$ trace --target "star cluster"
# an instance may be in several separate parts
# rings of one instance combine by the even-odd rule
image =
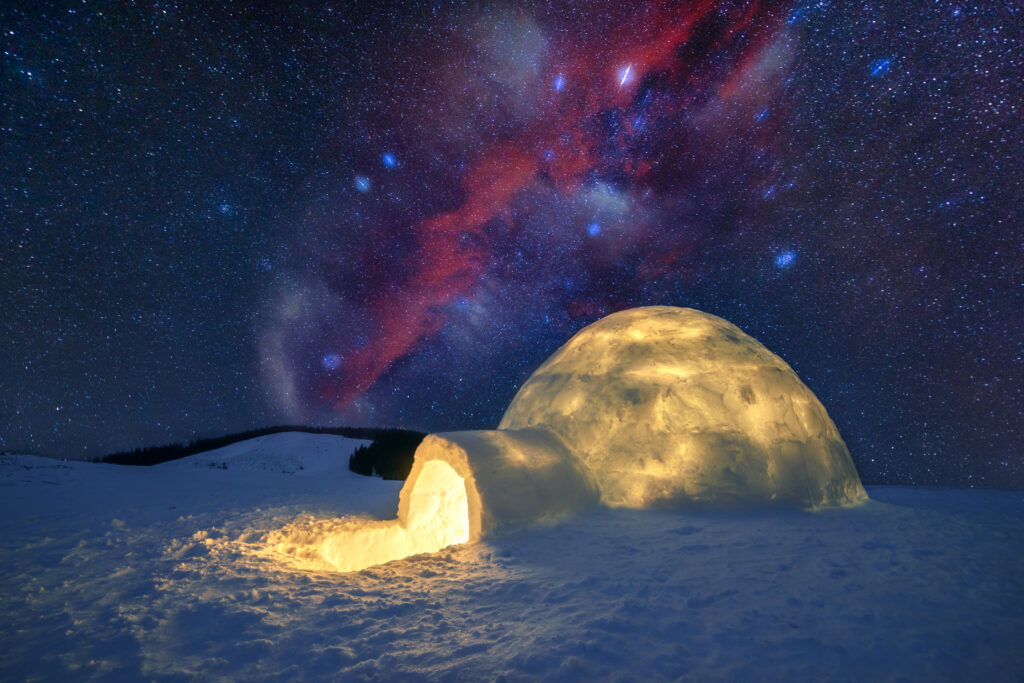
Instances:
[[[534,3],[297,3],[267,11],[241,3],[8,3],[0,12],[4,89],[3,356],[0,360],[0,447],[76,456],[284,422],[387,425],[433,430],[491,427],[528,374],[576,330],[615,310],[653,303],[696,307],[734,322],[789,362],[834,416],[865,482],[1024,486],[1024,232],[1019,214],[1024,174],[1021,13],[1012,4],[884,3],[699,0],[669,3],[552,0]]]

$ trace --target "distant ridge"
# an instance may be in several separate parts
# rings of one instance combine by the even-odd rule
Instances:
[[[362,427],[317,427],[298,425],[282,425],[249,430],[223,436],[198,439],[193,440],[185,444],[171,444],[138,448],[131,450],[114,452],[97,458],[93,458],[93,462],[137,466],[150,466],[186,457],[262,436],[285,432],[300,432],[316,434],[331,434],[356,439],[362,439],[377,442],[383,438],[385,441],[397,439],[402,442],[417,441],[422,440],[426,433],[411,430]]]

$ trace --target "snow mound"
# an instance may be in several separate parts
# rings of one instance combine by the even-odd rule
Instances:
[[[318,476],[326,472],[348,468],[348,457],[358,446],[368,445],[370,441],[323,434],[300,432],[280,432],[257,437],[184,458],[163,463],[157,466],[162,469],[203,468],[257,472],[271,472],[304,476]]]
[[[856,503],[867,498],[846,447],[822,404],[784,361],[728,321],[697,310],[658,306],[626,310],[609,316],[581,330],[542,365],[520,389],[501,420],[498,430],[545,429],[558,436],[595,476],[603,502],[611,506],[646,507],[655,504],[773,504],[809,508]]]

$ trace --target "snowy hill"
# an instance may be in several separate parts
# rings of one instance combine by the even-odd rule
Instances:
[[[773,680],[961,680],[1018,681],[1024,679],[1024,543],[1024,492],[868,487],[871,502],[857,508],[813,513],[790,511],[712,513],[598,509],[554,526],[528,530],[348,574],[294,570],[292,558],[313,553],[324,532],[353,515],[393,518],[402,483],[358,476],[347,470],[348,455],[361,442],[328,435],[272,434],[156,467],[140,468],[13,456],[0,460],[0,680],[180,679],[187,678],[250,680],[350,679]]]
[[[285,432],[272,434],[240,442],[185,458],[164,463],[159,466],[168,469],[209,467],[214,468],[287,474],[318,475],[328,473],[341,474],[348,469],[348,457],[355,448],[361,445],[367,445],[371,442],[329,435],[300,432]]]

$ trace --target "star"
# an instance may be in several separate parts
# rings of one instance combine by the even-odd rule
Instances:
[[[889,58],[881,58],[872,63],[870,67],[870,74],[874,79],[882,76],[890,69],[891,61]]]
[[[628,65],[620,71],[619,87],[623,87],[630,79],[632,69],[632,65]]]

